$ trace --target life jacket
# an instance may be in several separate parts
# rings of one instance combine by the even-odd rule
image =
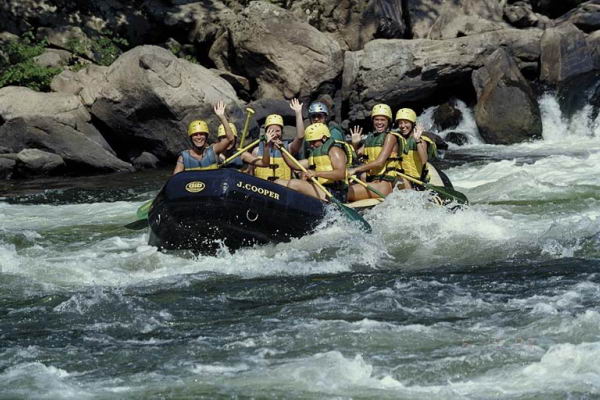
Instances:
[[[216,166],[218,158],[212,146],[209,146],[204,150],[203,155],[201,160],[196,159],[191,155],[190,150],[186,150],[181,152],[180,154],[183,160],[184,168],[186,170]]]
[[[291,169],[286,163],[280,150],[275,148],[271,148],[270,157],[270,162],[269,160],[270,167],[254,167],[254,176],[267,180],[285,179],[288,180],[292,178],[292,173]],[[257,156],[262,157],[265,147],[264,141],[259,144]],[[285,142],[284,145],[287,150],[289,147],[289,142]]]
[[[351,153],[348,148],[349,147],[345,142],[334,140],[333,138],[329,138],[319,147],[313,149],[309,155],[308,160],[309,169],[313,169],[317,172],[326,171],[332,171],[334,169],[329,156],[329,151],[333,146],[341,148],[345,153],[347,158],[346,167],[351,166]],[[348,187],[348,180],[346,175],[342,181],[335,181],[327,178],[317,177],[318,182],[326,186],[333,186]]]
[[[370,180],[384,180],[391,181],[395,180],[397,170],[399,169],[400,163],[400,159],[397,152],[392,151],[392,152],[384,164],[381,168],[368,170],[367,175]],[[366,162],[371,162],[376,160],[381,152],[387,135],[390,131],[378,133],[376,132],[372,132],[366,137],[364,145],[365,153],[367,157]]]
[[[410,176],[423,181],[427,181],[426,177],[428,172],[426,166],[424,167],[417,149],[417,143],[412,135],[407,139],[398,132],[391,132],[399,139],[399,144],[402,148],[402,155],[400,164],[400,168],[403,173]],[[427,150],[429,159],[434,159],[437,155],[437,147],[434,141],[429,137],[424,134],[420,138],[428,144]]]

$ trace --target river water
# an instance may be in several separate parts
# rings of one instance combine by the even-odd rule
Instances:
[[[162,253],[147,244],[147,231],[127,231],[122,225],[135,219],[135,209],[154,195],[169,172],[5,186],[0,211],[0,399],[280,398],[285,399],[583,399],[600,398],[600,127],[588,108],[566,121],[552,95],[539,100],[544,112],[544,139],[514,146],[482,145],[468,109],[460,128],[469,138],[470,144],[447,151],[447,175],[473,205],[455,213],[423,201],[425,194],[413,192],[394,193],[389,200],[365,214],[375,231],[367,236],[333,212],[329,218],[336,220],[308,236],[287,243],[244,249],[232,255],[225,247],[213,258],[184,253]]]

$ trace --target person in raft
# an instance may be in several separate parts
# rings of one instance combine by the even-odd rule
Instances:
[[[308,159],[298,161],[308,170],[303,175],[303,179],[292,179],[286,182],[281,182],[283,185],[307,195],[323,200],[327,199],[326,194],[316,185],[307,179],[315,178],[338,200],[345,203],[347,199],[348,182],[346,172],[349,156],[346,149],[345,142],[334,140],[331,135],[329,128],[324,123],[316,123],[308,126],[305,131],[305,139],[308,143],[310,148]],[[290,165],[294,165],[294,169],[298,169],[295,164],[290,161]],[[277,148],[278,144],[275,140],[275,145]]]
[[[428,172],[426,166],[429,159],[434,157],[437,151],[437,147],[434,141],[424,134],[422,126],[417,123],[417,116],[414,110],[407,108],[402,108],[396,112],[396,121],[398,125],[398,132],[391,132],[398,138],[402,153],[400,167],[404,174],[408,175],[421,181],[427,181],[427,176]],[[413,188],[413,184],[404,178],[403,183],[405,189],[409,189]]]
[[[353,146],[359,156],[366,156],[366,163],[349,169],[349,175],[360,175],[366,171],[366,181],[375,189],[385,195],[392,192],[397,170],[399,168],[400,160],[398,155],[401,151],[397,137],[391,134],[392,110],[387,104],[378,104],[373,107],[371,114],[373,129],[367,136],[361,146],[362,128],[356,126],[351,129]],[[380,197],[361,185],[354,184],[349,187],[348,196],[349,201]]]
[[[265,167],[269,167],[269,152],[263,152],[262,157],[255,156],[248,151],[245,151],[222,167],[229,168],[242,169],[247,164],[252,166]],[[234,141],[229,144],[224,152],[219,155],[219,164],[236,153],[237,135],[237,128],[233,123],[229,123],[229,125],[234,137]],[[218,129],[217,140],[222,141],[227,140],[227,136],[224,125],[222,123]],[[272,147],[272,144],[268,145]]]
[[[292,179],[292,172],[290,167],[285,161],[281,152],[276,146],[271,146],[269,150],[270,159],[267,166],[256,166],[253,172],[254,176],[279,183],[278,180],[282,180],[286,181]],[[296,135],[292,142],[282,142],[282,146],[294,156],[301,150],[304,139],[304,125],[302,115],[302,108],[303,104],[296,99],[292,99],[290,103],[290,108],[295,111],[296,123]],[[275,135],[271,141],[280,141],[283,133],[284,122],[282,115],[272,114],[265,119],[265,129],[266,133],[272,132]],[[253,150],[252,155],[257,158],[262,158],[265,151],[265,143],[261,142],[258,147]]]
[[[333,121],[330,121],[329,116],[329,110],[326,104],[317,100],[316,102],[311,103],[308,109],[308,114],[311,124],[320,123],[326,124],[330,130],[331,136],[334,140],[339,141],[345,141],[345,136],[341,128],[338,124]]]
[[[210,167],[217,164],[218,160],[218,155],[225,151],[229,145],[234,140],[234,136],[225,114],[225,105],[223,101],[218,101],[213,108],[215,113],[225,127],[226,139],[218,142],[212,145],[208,145],[208,139],[209,133],[208,124],[202,120],[195,120],[190,123],[188,127],[188,135],[191,140],[192,148],[184,151],[179,155],[173,174],[176,174],[185,170]]]

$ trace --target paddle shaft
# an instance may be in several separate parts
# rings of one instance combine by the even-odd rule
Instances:
[[[240,149],[243,147],[244,143],[246,137],[248,132],[250,119],[255,112],[252,108],[246,108],[246,118],[242,132],[242,133],[238,149]]]
[[[422,186],[428,189],[436,192],[443,197],[450,198],[460,203],[468,204],[469,202],[466,196],[460,192],[444,187],[439,187],[421,181],[408,175],[404,174],[400,172],[397,172],[398,176],[399,176],[412,182]]]
[[[222,163],[205,167],[201,167],[191,168],[185,169],[185,171],[193,171],[212,170],[217,169],[231,162],[242,154],[258,144],[261,141],[258,139],[249,144],[243,148],[238,149],[234,154],[226,159]]]
[[[279,150],[287,156],[299,169],[305,173],[307,173],[308,172],[305,167],[301,165],[299,161],[294,158],[282,145],[279,149]],[[324,192],[328,198],[333,198],[333,196],[315,177],[311,177],[310,180]]]
[[[350,176],[350,179],[363,186],[380,197],[380,198],[384,199],[386,196],[361,180],[354,176]]]

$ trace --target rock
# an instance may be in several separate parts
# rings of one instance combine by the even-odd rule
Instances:
[[[40,117],[44,119],[51,119],[67,125],[83,134],[104,148],[105,150],[114,154],[114,151],[97,129],[90,124],[91,120],[91,116],[78,97],[74,95],[63,93],[40,93],[24,87],[9,86],[0,89],[0,119],[7,121],[16,118],[21,118]]]
[[[553,25],[553,21],[549,18],[543,15],[534,12],[531,4],[525,1],[518,1],[504,7],[504,18],[513,26],[517,28],[524,28],[535,27],[543,29],[547,27],[551,27]]]
[[[34,57],[35,63],[43,67],[63,67],[69,64],[72,57],[72,54],[68,51],[64,50],[52,49],[46,49],[41,55]]]
[[[587,36],[586,40],[587,46],[591,51],[590,56],[592,60],[594,66],[594,70],[600,70],[600,31],[597,31]]]
[[[228,105],[227,111],[231,121],[235,123],[244,118],[239,101],[233,88],[229,83],[206,68],[176,57],[168,50],[154,46],[139,46],[121,55],[105,72],[102,85],[91,108],[92,114],[102,126],[101,130],[118,154],[150,152],[162,160],[172,161],[183,150],[189,146],[188,138],[186,134],[188,123],[196,119],[207,119],[210,123],[212,132],[216,133],[218,121],[211,107],[221,99]]]
[[[434,0],[415,0],[408,2],[408,11],[413,38],[448,39],[507,28],[507,24],[503,20],[503,11],[498,0],[456,0],[452,1]]]
[[[65,168],[65,163],[62,157],[56,154],[51,153],[36,149],[27,148],[21,151],[17,154],[16,169],[19,176],[35,176],[56,174]]]
[[[0,156],[0,179],[9,179],[12,177],[15,165],[16,165],[16,161],[11,159]]]
[[[96,99],[102,87],[106,82],[105,74],[109,67],[99,66],[92,63],[86,67],[76,72],[69,70],[65,70],[53,78],[50,86],[53,91],[78,96],[81,102],[86,106],[90,107]]]
[[[456,128],[460,123],[462,119],[462,112],[456,108],[454,102],[447,102],[437,107],[434,112],[432,117],[434,122],[433,127],[438,131],[442,131]]]
[[[469,141],[468,136],[461,132],[452,131],[448,133],[447,133],[444,139],[448,142],[461,146],[469,143]]]
[[[6,148],[8,147],[0,146],[0,155],[6,154],[10,153],[10,149]]]
[[[35,147],[62,157],[70,174],[84,175],[91,173],[105,173],[110,172],[133,171],[132,166],[116,157],[87,136],[69,125],[48,117],[27,117],[25,118],[14,118],[4,124],[0,129],[0,141],[12,151],[17,153],[25,149]]]
[[[568,12],[556,20],[557,25],[566,22],[571,23],[584,32],[589,33],[600,29],[600,1],[596,0],[588,1],[581,4],[576,8]]]
[[[94,53],[92,50],[92,41],[83,31],[79,26],[61,26],[54,28],[47,28],[43,27],[39,29],[37,35],[38,39],[46,39],[49,45],[78,54],[92,60],[94,59]]]
[[[540,79],[547,83],[555,85],[560,83],[574,76],[588,72],[594,69],[594,61],[591,55],[591,51],[586,40],[585,34],[570,23],[565,23],[557,27],[548,29],[544,33],[541,40],[540,73]]]
[[[159,159],[151,153],[147,152],[143,152],[142,154],[132,160],[132,163],[136,170],[148,169],[152,169],[156,168],[159,163]]]
[[[488,57],[483,67],[473,73],[473,84],[476,90],[478,101],[475,107],[475,117],[481,136],[487,143],[498,144],[511,144],[534,138],[541,138],[542,126],[540,113],[536,99],[528,83],[519,70],[516,63],[505,50],[499,49]]]
[[[236,75],[230,72],[217,69],[210,69],[210,71],[214,73],[228,82],[235,90],[237,94],[244,98],[249,98],[251,89],[249,80],[242,76]]]
[[[382,101],[396,108],[408,103],[426,100],[439,89],[459,88],[457,92],[471,86],[471,72],[483,65],[486,57],[499,47],[507,48],[521,66],[526,66],[530,63],[538,60],[540,54],[539,41],[542,34],[542,30],[530,29],[525,31],[514,29],[508,29],[454,39],[442,40],[428,40],[424,39],[410,40],[375,40],[368,43],[363,50],[355,52],[346,52],[345,57],[342,90],[343,99],[349,103],[349,120],[359,120],[367,118],[373,105]]]
[[[232,25],[230,32],[232,47],[236,49],[234,57],[237,68],[234,73],[256,79],[258,90],[256,97],[268,98],[306,96],[318,88],[321,83],[334,79],[340,75],[342,68],[343,55],[339,44],[328,36],[306,23],[298,21],[291,12],[265,2],[253,1],[242,13],[239,20]]]

